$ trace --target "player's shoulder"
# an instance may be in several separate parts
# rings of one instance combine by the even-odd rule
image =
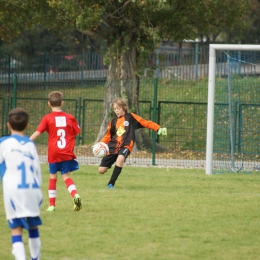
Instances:
[[[0,143],[1,143],[11,138],[11,135],[6,135],[8,136],[2,136],[0,139]]]
[[[74,118],[72,119],[76,118],[71,114],[67,112],[61,111],[60,114],[61,116],[65,116],[67,118]]]
[[[30,143],[34,144],[35,143],[31,140],[30,140],[28,136],[26,136],[14,135],[16,134],[10,136],[15,139],[21,143],[23,144]]]
[[[140,117],[136,114],[132,112],[127,114],[130,115],[128,116],[136,119]]]
[[[7,141],[5,142],[7,142],[11,141],[10,142],[13,140],[15,140],[22,144],[33,143],[33,144],[35,143],[31,140],[30,140],[28,136],[22,136],[15,134],[11,134],[13,135],[5,136],[0,138],[0,143]]]
[[[51,120],[51,121],[56,118],[60,118],[63,117],[63,118],[65,117],[67,119],[72,119],[76,118],[71,114],[63,111],[52,111],[52,112],[44,116],[43,118],[47,119],[47,121]]]
[[[42,119],[43,120],[48,120],[53,117],[53,113],[51,113],[53,112],[49,113],[43,116]]]

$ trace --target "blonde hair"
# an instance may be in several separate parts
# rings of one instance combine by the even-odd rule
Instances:
[[[50,92],[48,96],[50,105],[53,107],[60,107],[62,103],[63,99],[63,94],[61,92],[57,91],[52,91],[54,92]]]
[[[122,98],[118,97],[114,99],[112,103],[112,108],[113,108],[115,104],[123,109],[125,113],[128,113],[128,106],[126,100]]]

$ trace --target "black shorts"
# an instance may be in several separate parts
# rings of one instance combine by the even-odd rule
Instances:
[[[106,156],[101,160],[100,167],[106,167],[111,168],[114,163],[116,162],[118,155],[123,155],[125,157],[125,161],[126,159],[130,153],[130,152],[127,148],[123,147],[124,148],[121,148],[117,154],[111,154]]]

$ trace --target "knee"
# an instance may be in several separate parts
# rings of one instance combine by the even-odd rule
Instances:
[[[104,174],[107,170],[103,168],[99,167],[101,168],[98,168],[98,172],[101,174]]]
[[[70,177],[69,173],[65,173],[67,174],[62,174],[61,176],[63,181],[64,181],[65,183],[66,179],[70,178]]]
[[[50,179],[54,179],[57,180],[57,173],[53,174],[50,174]]]

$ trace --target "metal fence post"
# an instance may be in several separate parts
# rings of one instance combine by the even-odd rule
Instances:
[[[11,56],[12,55],[8,54],[8,92],[10,92],[11,86]]]
[[[157,122],[157,87],[158,83],[159,69],[159,57],[158,53],[159,51],[157,48],[156,53],[156,69],[154,81],[154,91],[153,108],[153,122]],[[155,161],[156,143],[156,132],[152,131],[152,165],[155,165]]]
[[[81,74],[81,86],[83,86],[84,72],[84,49],[82,52],[82,59],[81,63],[82,61]]]
[[[5,104],[6,106],[4,110],[5,115],[5,119],[6,119],[4,123],[4,131],[3,135],[8,135],[7,119],[8,117],[10,102],[10,98],[9,94],[7,94]]]
[[[12,105],[12,109],[16,107],[17,99],[17,75],[18,74],[14,73],[13,78],[13,94]]]
[[[79,125],[81,125],[81,106],[82,98],[80,97],[78,97],[78,101],[77,106],[78,110],[77,108],[77,120]],[[81,134],[77,135],[76,140],[76,145],[78,146],[80,142],[80,135]]]
[[[46,84],[47,70],[47,54],[45,51],[44,56],[44,91],[46,88]]]
[[[196,76],[196,81],[198,78],[198,43],[196,43],[195,46],[195,62]]]

